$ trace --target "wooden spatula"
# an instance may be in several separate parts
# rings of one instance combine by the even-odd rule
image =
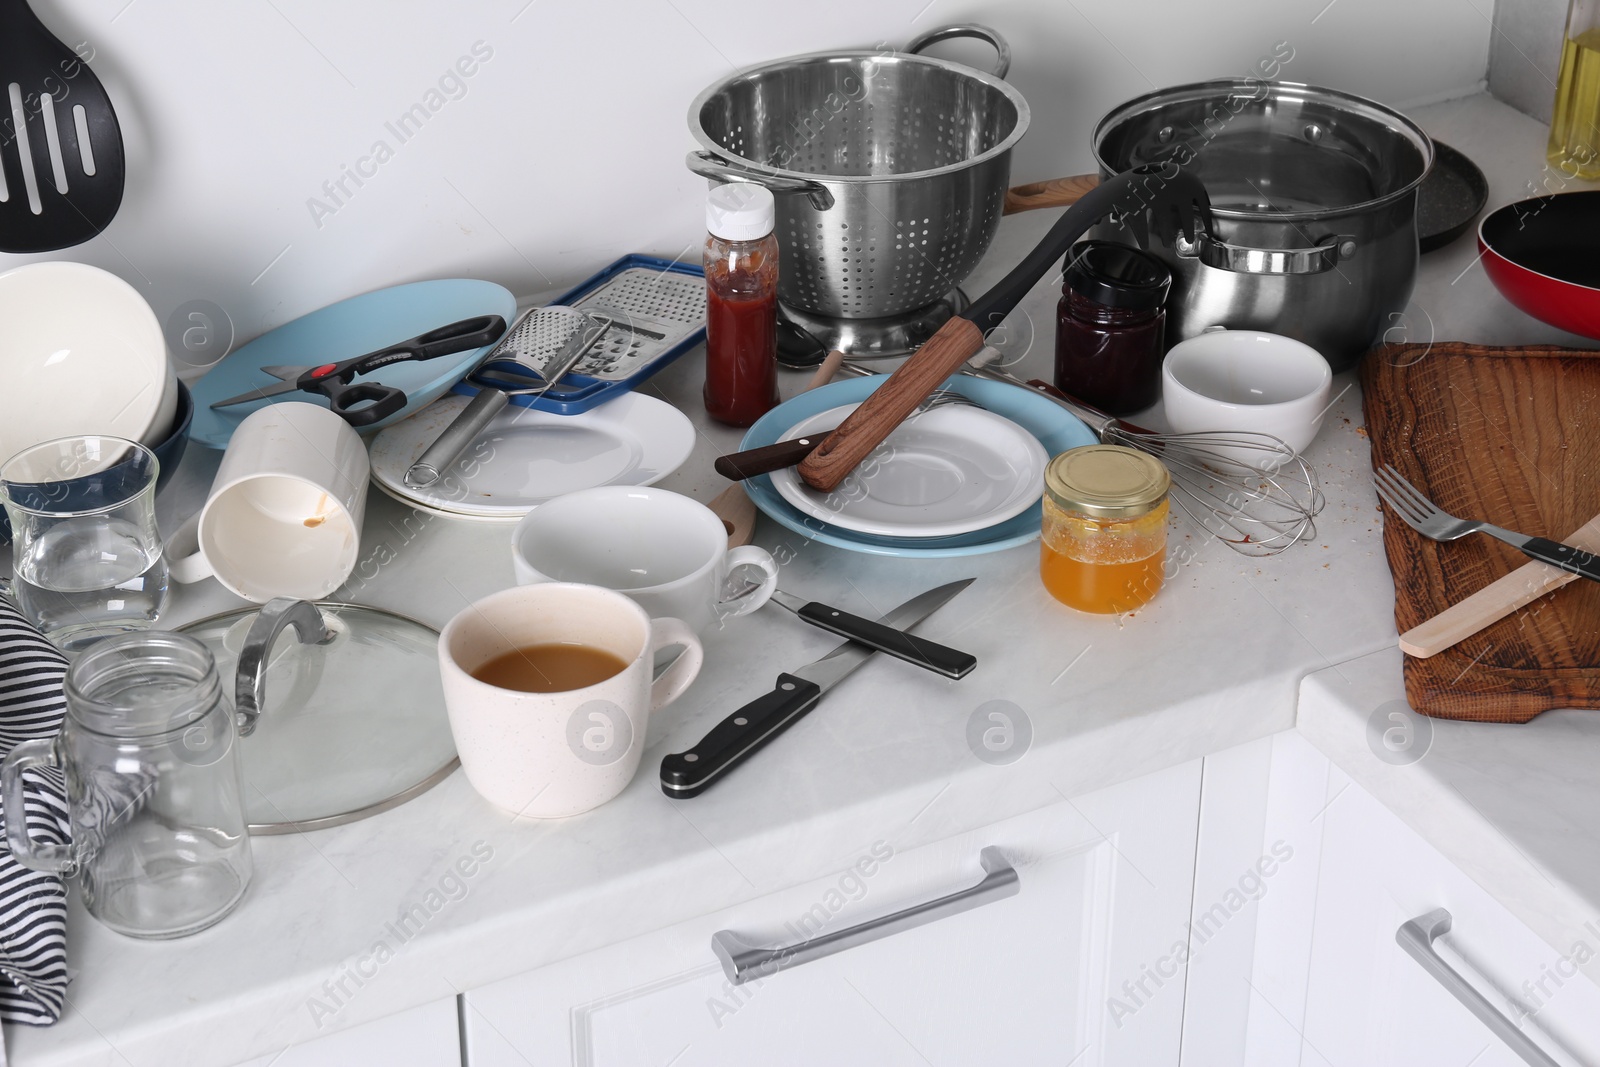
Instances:
[[[120,206],[124,185],[124,155],[119,123],[107,93],[84,59],[48,31],[24,0],[0,0],[0,179],[0,251],[18,253],[50,251],[82,243],[99,234],[109,224]]]
[[[1397,643],[1403,652],[1417,658],[1427,658],[1454,646],[1537,599],[1579,578],[1577,574],[1540,562],[1529,562],[1401,635]],[[1600,514],[1562,541],[1589,552],[1600,553]]]
[[[1080,195],[1027,257],[966,311],[950,319],[800,463],[797,470],[806,483],[822,493],[834,490],[928,395],[983,347],[985,333],[1000,324],[1032,287],[1098,219],[1113,212],[1144,242],[1151,226],[1165,235],[1180,231],[1193,240],[1199,228],[1211,226],[1209,198],[1202,183],[1192,174],[1174,166],[1165,169],[1152,167],[1117,174]]]

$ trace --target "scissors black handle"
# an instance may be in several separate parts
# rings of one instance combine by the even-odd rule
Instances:
[[[506,330],[506,321],[499,315],[484,315],[458,321],[373,352],[334,364],[325,364],[309,369],[296,381],[300,389],[327,396],[332,410],[354,427],[371,425],[402,410],[407,402],[406,394],[398,388],[374,382],[352,384],[352,379],[394,363],[426,360],[494,343]]]

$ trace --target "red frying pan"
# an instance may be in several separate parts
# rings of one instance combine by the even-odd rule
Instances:
[[[1478,242],[1484,266],[1492,282],[1511,303],[1528,314],[1558,328],[1590,338],[1600,339],[1600,200],[1600,191],[1586,191],[1539,197],[1512,203],[1486,216],[1480,224]]]

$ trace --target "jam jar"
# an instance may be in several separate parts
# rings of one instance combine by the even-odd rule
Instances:
[[[1077,610],[1101,614],[1124,613],[1142,605],[1155,596],[1163,583],[1171,477],[1166,467],[1155,457],[1127,447],[1099,444],[1071,449],[1056,456],[1046,468],[1041,545],[1041,579],[1052,597]]]
[[[1063,293],[1058,305],[1054,383],[1065,392],[1115,416],[1147,409],[1159,399],[1164,348],[1165,304],[1172,281],[1170,271],[1163,262],[1138,249],[1108,241],[1085,241],[1074,246],[1063,268]]]

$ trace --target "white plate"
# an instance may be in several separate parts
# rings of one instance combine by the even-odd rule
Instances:
[[[820,493],[804,483],[792,467],[771,474],[773,487],[798,510],[837,527],[873,535],[903,537],[945,537],[988,528],[1026,511],[1041,495],[1048,454],[1034,435],[1008,419],[977,407],[952,405],[933,408],[903,423],[831,494]],[[791,427],[780,439],[828,433],[860,405],[848,404],[820,412]]]
[[[177,384],[168,362],[166,345],[156,316],[141,294],[117,276],[86,264],[49,260],[15,268],[0,275],[0,382],[0,461],[32,445],[56,438],[85,434],[113,435],[154,445],[169,434],[177,402]]]
[[[689,457],[694,443],[694,429],[687,417],[667,403],[645,395],[631,392],[579,415],[561,416],[516,405],[509,406],[480,434],[451,471],[426,490],[405,486],[404,473],[468,403],[470,398],[451,394],[374,437],[370,452],[373,477],[384,490],[406,502],[464,517],[502,520],[521,516],[548,499],[578,490],[606,485],[650,485],[671,473]]]

